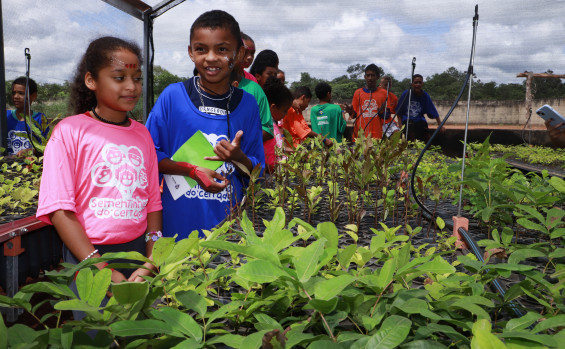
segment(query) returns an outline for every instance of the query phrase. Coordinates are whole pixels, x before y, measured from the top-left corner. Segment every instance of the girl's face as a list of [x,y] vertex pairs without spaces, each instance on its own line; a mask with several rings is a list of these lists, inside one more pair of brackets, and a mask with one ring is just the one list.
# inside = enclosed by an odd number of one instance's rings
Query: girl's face
[[111,57],[110,64],[99,71],[96,79],[89,73],[86,74],[85,81],[87,87],[94,91],[99,109],[106,114],[114,112],[124,113],[133,109],[139,99],[142,89],[142,84],[141,69],[138,58],[135,54],[128,50],[123,49],[114,52]]
[[222,94],[228,91],[230,84],[230,74],[236,62],[241,59],[244,51],[243,45],[238,50],[236,39],[228,29],[222,28],[210,29],[212,28],[199,28],[194,30],[189,48],[188,47],[189,55],[199,73],[201,85],[205,88],[218,94]]
[[251,65],[253,61],[256,49],[255,46],[254,42],[249,40],[243,40],[244,45],[245,49],[245,52],[243,60],[243,68],[249,68]]

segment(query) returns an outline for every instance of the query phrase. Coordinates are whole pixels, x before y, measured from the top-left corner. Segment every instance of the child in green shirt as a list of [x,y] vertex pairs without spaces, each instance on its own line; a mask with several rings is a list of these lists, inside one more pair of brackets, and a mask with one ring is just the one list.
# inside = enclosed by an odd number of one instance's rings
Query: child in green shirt
[[346,129],[346,122],[344,118],[343,113],[339,105],[333,104],[331,102],[331,86],[325,82],[321,82],[316,86],[315,91],[316,95],[319,100],[319,104],[311,108],[310,119],[312,131],[313,131],[325,137],[334,139],[338,142],[342,142],[343,134]]

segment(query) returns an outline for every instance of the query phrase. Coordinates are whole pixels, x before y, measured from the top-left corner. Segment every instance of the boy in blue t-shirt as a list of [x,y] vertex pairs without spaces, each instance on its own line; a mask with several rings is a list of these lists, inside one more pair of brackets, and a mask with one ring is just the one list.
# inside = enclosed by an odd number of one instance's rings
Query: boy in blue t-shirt
[[44,114],[40,112],[30,112],[32,103],[36,100],[38,90],[37,85],[33,79],[28,79],[29,92],[29,104],[26,108],[26,84],[27,77],[19,77],[13,81],[11,88],[12,101],[15,108],[7,111],[7,128],[8,132],[7,147],[7,151],[8,155],[22,155],[27,151],[33,148],[29,138],[20,134],[29,132],[32,136],[32,140],[37,143],[41,143],[41,141],[33,132],[29,124],[30,120],[29,115],[33,119],[34,126],[39,128],[43,137],[47,137],[49,130],[47,120]]
[[[408,132],[407,139],[412,140],[416,139],[427,142],[430,137],[428,126],[425,115],[432,119],[435,119],[439,127],[441,120],[439,114],[428,93],[423,90],[423,77],[419,74],[415,74],[411,86],[412,92],[410,98],[410,106],[408,106],[409,90],[404,91],[399,100],[396,110],[398,115],[402,116],[402,124],[405,125],[408,123]],[[444,132],[443,128],[439,131]]]
[[343,134],[346,128],[346,122],[343,116],[343,112],[340,106],[331,103],[331,86],[325,82],[319,82],[315,89],[315,93],[320,102],[320,103],[312,108],[310,114],[311,130],[325,137],[334,139],[338,142],[342,141]]
[[[146,123],[155,144],[159,163],[159,170],[162,175],[177,175],[190,177],[197,182],[195,186],[179,192],[177,183],[166,177],[162,195],[163,211],[163,235],[171,237],[178,233],[178,239],[186,238],[192,231],[198,230],[203,238],[202,230],[208,230],[216,226],[228,216],[231,208],[241,200],[249,179],[248,175],[258,163],[264,169],[264,155],[262,143],[262,132],[258,106],[253,96],[231,85],[230,75],[237,60],[242,58],[244,52],[238,22],[225,11],[215,10],[202,14],[193,24],[190,31],[189,55],[198,70],[198,75],[186,81],[169,85],[160,96],[150,114]],[[224,161],[216,171],[172,160],[173,154],[198,131],[201,131],[214,148],[215,156],[204,159]]]

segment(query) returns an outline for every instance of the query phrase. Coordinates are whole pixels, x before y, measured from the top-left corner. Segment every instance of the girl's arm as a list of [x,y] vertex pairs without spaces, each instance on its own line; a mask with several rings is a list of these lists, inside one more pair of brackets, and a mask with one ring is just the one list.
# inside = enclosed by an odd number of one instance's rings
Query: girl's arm
[[[51,221],[55,227],[65,246],[67,246],[79,263],[92,253],[95,249],[86,234],[84,229],[78,220],[74,212],[63,210],[57,210],[49,215]],[[127,279],[120,271],[113,270],[112,275],[112,282],[120,282]],[[94,265],[99,269],[104,268],[107,264],[103,262]],[[90,257],[93,258],[98,258],[102,256],[98,253],[96,253]]]
[[[147,218],[147,228],[146,233],[155,232],[160,232],[162,229],[162,211],[157,211],[148,213]],[[127,281],[140,282],[146,281],[141,276],[147,276],[152,274],[152,271],[156,271],[158,269],[152,264],[147,262],[142,265],[146,268],[139,268],[133,272]],[[149,239],[146,243],[146,256],[151,260],[153,260],[152,256],[152,252],[155,241],[153,239]]]

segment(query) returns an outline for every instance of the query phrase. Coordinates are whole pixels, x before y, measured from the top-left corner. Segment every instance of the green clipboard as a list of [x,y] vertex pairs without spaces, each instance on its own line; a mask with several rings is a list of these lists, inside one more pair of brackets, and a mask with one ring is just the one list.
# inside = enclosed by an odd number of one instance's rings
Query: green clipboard
[[[209,156],[213,156],[217,155],[213,152],[213,147],[200,130],[199,130],[182,145],[173,155],[172,160],[182,162],[186,162],[196,166],[208,168],[215,171],[217,169],[223,164],[223,161],[219,161],[205,160],[204,157]],[[198,184],[197,182],[191,178],[186,176],[184,177],[191,188]]]

